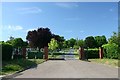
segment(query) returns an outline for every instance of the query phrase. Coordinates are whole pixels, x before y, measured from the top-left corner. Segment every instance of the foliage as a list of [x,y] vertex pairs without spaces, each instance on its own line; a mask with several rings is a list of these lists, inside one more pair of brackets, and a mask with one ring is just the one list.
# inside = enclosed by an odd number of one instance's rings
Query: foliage
[[112,34],[111,38],[108,39],[109,44],[110,43],[114,43],[118,45],[120,45],[120,32],[119,34],[115,32],[113,32],[113,36]]
[[35,52],[28,52],[28,57],[27,55],[28,59],[35,59]]
[[9,38],[11,39],[6,42],[10,44],[15,48],[20,48],[25,47],[29,44],[21,39],[23,38],[15,38],[11,37]]
[[90,59],[95,58],[99,58],[99,50],[97,49],[87,49],[89,50],[85,50],[84,52],[87,58]]
[[50,42],[49,44],[48,42],[49,49],[51,49],[53,51],[57,49],[58,45],[57,40],[56,41],[53,37]]
[[104,44],[108,43],[107,42],[106,38],[103,34],[103,36],[95,36],[96,46],[95,47],[99,48],[100,47]]
[[63,43],[65,40],[63,36],[61,36],[53,34],[53,37],[56,41],[57,39],[58,47],[60,50],[64,48]]
[[49,28],[38,28],[38,30],[29,31],[26,37],[27,41],[28,40],[31,47],[38,47],[40,49],[41,48],[45,48],[43,47],[48,46],[48,44],[50,41],[52,37],[52,34]]
[[84,40],[80,39],[82,40],[76,40],[74,47],[76,49],[80,48],[78,47],[83,47],[84,45]]
[[96,44],[96,42],[93,36],[89,36],[85,38],[85,43],[84,47],[93,48],[95,48]]
[[27,55],[28,59],[36,59],[34,58],[39,59],[43,59],[43,53],[41,52],[28,52],[28,57]]
[[68,41],[68,47],[73,47],[75,45],[76,41],[76,39],[72,38],[69,40]]
[[114,43],[109,43],[102,46],[103,48],[104,46],[104,57],[112,59],[118,59],[119,52],[118,45]]
[[2,44],[2,60],[10,60],[12,57],[12,53],[13,49],[12,45],[11,45],[8,43],[3,42],[1,43],[0,44],[1,46]]
[[66,40],[63,42],[63,46],[64,48],[68,48],[68,41]]

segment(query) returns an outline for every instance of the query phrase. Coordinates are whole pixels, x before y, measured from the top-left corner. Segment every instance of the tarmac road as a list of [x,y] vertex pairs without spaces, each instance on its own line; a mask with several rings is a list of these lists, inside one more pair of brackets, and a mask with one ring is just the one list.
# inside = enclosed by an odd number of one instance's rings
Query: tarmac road
[[40,64],[35,68],[29,69],[18,74],[15,78],[118,78],[118,68],[110,67],[102,64],[98,64],[90,62],[88,62],[77,60],[49,60],[45,62],[41,64]]

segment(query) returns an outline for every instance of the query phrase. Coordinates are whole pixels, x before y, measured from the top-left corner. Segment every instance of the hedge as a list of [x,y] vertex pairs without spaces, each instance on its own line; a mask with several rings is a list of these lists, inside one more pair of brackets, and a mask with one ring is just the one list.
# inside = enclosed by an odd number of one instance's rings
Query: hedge
[[39,59],[43,59],[43,53],[41,52],[28,52],[28,59],[36,59],[34,58]]
[[102,46],[103,48],[104,46],[104,57],[107,58],[114,59],[118,59],[119,52],[120,52],[118,48],[118,45],[114,43],[109,43]]
[[99,58],[99,50],[97,49],[87,49],[89,50],[84,50],[85,57],[88,59],[97,58]]
[[12,53],[13,49],[12,45],[11,45],[8,43],[3,42],[1,43],[0,44],[1,46],[2,44],[2,60],[11,60],[12,58]]

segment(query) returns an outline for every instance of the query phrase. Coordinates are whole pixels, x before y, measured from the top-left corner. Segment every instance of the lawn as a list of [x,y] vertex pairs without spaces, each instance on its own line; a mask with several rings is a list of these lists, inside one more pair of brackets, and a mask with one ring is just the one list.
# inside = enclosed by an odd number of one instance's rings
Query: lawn
[[37,67],[37,65],[42,63],[46,60],[40,59],[18,59],[20,60],[16,60],[4,61],[2,63],[2,70],[1,75],[4,75],[14,73],[18,71],[24,70],[24,69],[32,67]]
[[[116,59],[89,59],[89,61],[99,63],[112,66],[117,67],[118,67],[118,60]],[[119,66],[120,68],[120,63]]]

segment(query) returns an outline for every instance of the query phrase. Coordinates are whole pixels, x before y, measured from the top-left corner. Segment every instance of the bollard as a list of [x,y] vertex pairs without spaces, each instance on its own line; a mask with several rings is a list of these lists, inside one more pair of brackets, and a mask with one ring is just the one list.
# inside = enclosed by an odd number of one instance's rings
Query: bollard
[[47,62],[48,58],[48,47],[44,47],[44,51],[45,57],[44,57]]
[[22,54],[24,59],[26,59],[26,48],[24,48],[26,47],[22,48]]
[[80,60],[84,60],[84,48],[82,46],[80,49],[79,47],[79,52],[80,56],[79,57]]
[[99,58],[102,59],[103,59],[103,47],[100,47],[99,50]]

